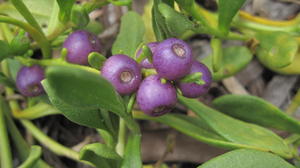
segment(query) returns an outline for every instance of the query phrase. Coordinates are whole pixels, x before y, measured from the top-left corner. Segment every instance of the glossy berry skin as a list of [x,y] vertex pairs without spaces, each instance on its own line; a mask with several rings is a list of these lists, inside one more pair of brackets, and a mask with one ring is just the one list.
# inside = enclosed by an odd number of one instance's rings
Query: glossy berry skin
[[37,65],[33,65],[35,66],[27,67],[23,67],[18,71],[16,81],[16,85],[21,94],[25,96],[32,97],[41,95],[44,91],[43,86],[42,88],[41,82],[45,77],[43,68]]
[[92,52],[100,52],[102,47],[101,46],[99,39],[94,35],[93,34],[83,30],[79,30],[70,34],[62,46],[68,50],[66,58],[68,62],[76,64],[85,65],[89,64],[88,63],[88,55]]
[[129,94],[137,90],[142,80],[141,69],[137,62],[131,58],[125,55],[114,55],[108,58],[104,64],[102,68],[101,75],[109,81],[110,81],[115,88],[118,92],[119,93],[123,95]]
[[153,63],[154,67],[160,76],[169,80],[174,80],[179,79],[183,77],[189,73],[191,65],[192,65],[192,53],[191,49],[188,45],[188,44],[183,41],[179,39],[173,38],[169,38],[160,43],[157,47],[153,55]]
[[170,112],[175,105],[177,101],[176,89],[175,88],[170,82],[162,83],[159,76],[157,75],[153,75],[144,79],[140,86],[138,91],[137,94],[137,102],[141,110],[146,114],[152,116],[160,116],[169,112]]
[[[147,58],[143,60],[140,62],[140,65],[143,67],[141,68],[149,69],[154,68],[153,64],[152,64]],[[152,43],[148,43],[147,45],[150,49],[152,53],[153,54],[156,48],[159,43],[157,42],[150,42]],[[141,49],[140,49],[137,54],[136,57],[137,58],[139,57],[141,53]]]
[[202,74],[202,80],[206,83],[202,85],[201,85],[194,83],[179,83],[178,87],[182,92],[182,93],[185,97],[194,98],[198,97],[206,93],[207,93],[208,90],[212,82],[212,75],[210,71],[207,67],[207,66],[197,61],[194,61],[191,68],[190,73],[190,74],[198,72],[201,72]]

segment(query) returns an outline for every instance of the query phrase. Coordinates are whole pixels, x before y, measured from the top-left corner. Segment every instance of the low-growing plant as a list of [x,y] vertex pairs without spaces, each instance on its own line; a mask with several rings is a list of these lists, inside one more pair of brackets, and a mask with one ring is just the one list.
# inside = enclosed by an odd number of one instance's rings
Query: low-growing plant
[[[132,10],[132,0],[93,0],[77,3],[73,0],[11,0],[0,3],[0,58],[1,64],[0,83],[5,87],[0,98],[0,168],[47,168],[52,166],[43,160],[41,147],[25,140],[15,122],[20,123],[33,137],[41,145],[56,154],[93,167],[102,168],[132,168],[153,167],[142,162],[141,153],[141,140],[142,134],[138,120],[147,120],[161,123],[204,143],[230,151],[197,167],[202,168],[294,168],[299,166],[300,122],[290,116],[300,104],[300,90],[295,96],[286,113],[268,102],[258,97],[247,95],[224,95],[213,100],[210,107],[197,99],[208,92],[211,83],[233,76],[246,67],[255,56],[266,68],[281,74],[300,74],[300,56],[299,52],[300,26],[299,15],[290,21],[274,21],[251,15],[241,10],[245,0],[217,0],[218,11],[213,12],[206,9],[193,0],[152,0],[145,9],[143,16]],[[46,118],[51,115],[62,115],[74,123],[97,130],[104,142],[84,145],[79,152],[69,148],[52,139],[31,121],[42,117]],[[122,16],[119,32],[108,54],[103,53],[105,41],[100,42],[99,36],[102,32],[102,26],[90,19],[89,14],[109,4],[127,7],[128,11]],[[186,41],[195,34],[209,35],[212,54],[201,60],[192,57],[192,49]],[[173,112],[179,102],[196,115],[181,114]],[[243,45],[226,47],[222,46],[224,40],[240,40]],[[272,128],[292,133],[285,139],[267,128]],[[22,162],[13,164],[13,158],[17,158]],[[155,167],[168,167],[160,162]],[[17,152],[12,152],[11,144]]]

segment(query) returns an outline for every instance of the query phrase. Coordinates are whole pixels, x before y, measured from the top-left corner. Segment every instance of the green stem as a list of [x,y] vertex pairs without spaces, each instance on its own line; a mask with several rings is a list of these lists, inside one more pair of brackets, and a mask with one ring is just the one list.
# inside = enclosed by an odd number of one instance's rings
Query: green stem
[[30,25],[24,22],[5,16],[0,16],[0,22],[2,22],[15,25],[16,26],[20,27],[29,33],[32,37],[38,44],[42,51],[44,58],[50,58],[51,56],[51,46],[49,42],[46,38],[45,35]]
[[13,38],[14,37],[12,32],[10,30],[7,24],[1,23],[0,22],[1,31],[2,29],[3,36],[7,42],[10,42]]
[[300,140],[300,135],[296,134],[294,134],[290,136],[284,139],[284,140],[286,143],[286,144],[290,145],[288,144],[292,144]]
[[[13,120],[12,119],[12,118],[8,111],[4,111],[6,112],[5,115],[9,132],[12,139],[20,157],[21,161],[25,161],[27,158],[29,154],[30,149],[29,146],[24,139],[20,133]],[[40,160],[38,164],[40,167],[45,168],[53,168],[50,166],[42,160]]]
[[50,150],[56,154],[60,156],[64,156],[68,158],[72,159],[76,161],[79,161],[79,154],[75,151],[64,146],[58,143],[51,138],[46,135],[38,128],[31,122],[27,120],[20,120],[22,124],[39,142],[45,146]]
[[27,119],[31,120],[47,116],[51,115],[60,114],[61,114],[61,112],[52,106],[46,103],[41,102],[31,107],[26,109],[17,114],[16,118],[23,119]]
[[251,21],[240,18],[238,19],[237,19],[232,22],[232,26],[241,29],[249,29],[255,31],[279,31],[290,32],[299,35],[299,27],[298,25],[284,26],[276,26],[266,25],[259,23],[255,22],[251,22]]
[[300,89],[299,89],[296,94],[293,98],[289,106],[287,107],[286,112],[287,114],[291,115],[299,108],[300,104]]
[[41,28],[40,26],[31,13],[23,2],[22,0],[11,0],[12,3],[19,12],[25,19],[29,24],[36,28],[39,32],[43,33]]
[[118,144],[117,142],[116,149],[117,153],[121,156],[125,155],[124,154],[125,147],[126,135],[126,125],[124,119],[120,118],[119,125]]
[[12,155],[11,155],[12,153],[10,147],[9,139],[8,137],[6,125],[6,122],[4,118],[4,110],[3,106],[4,104],[3,99],[0,99],[0,105],[1,103],[0,112],[0,143],[1,163],[1,167],[6,168],[13,168]]
[[28,65],[34,65],[49,66],[68,66],[75,67],[86,70],[90,72],[93,72],[99,74],[101,73],[97,70],[93,68],[85,66],[73,64],[71,64],[60,58],[50,59],[45,59],[41,60],[28,58],[20,57],[14,57],[23,64]]

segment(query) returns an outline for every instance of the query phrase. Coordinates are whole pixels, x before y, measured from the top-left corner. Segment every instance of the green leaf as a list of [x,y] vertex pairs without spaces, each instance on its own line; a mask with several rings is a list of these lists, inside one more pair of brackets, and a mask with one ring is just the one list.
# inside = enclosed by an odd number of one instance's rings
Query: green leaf
[[229,31],[231,22],[233,18],[241,7],[242,7],[246,0],[219,0],[219,6],[218,4],[219,10],[218,9],[219,26],[219,30],[225,35],[227,35]]
[[12,59],[8,58],[10,59],[6,59],[8,66],[11,77],[14,81],[16,81],[16,77],[19,70],[22,66],[22,65],[19,61],[15,59]]
[[9,57],[10,55],[11,57],[11,50],[9,44],[7,42],[0,40],[0,52],[1,50],[0,55],[0,61],[2,61],[4,59]]
[[143,21],[140,15],[134,12],[131,11],[122,16],[121,20],[121,24],[120,31],[115,42],[114,43],[112,47],[112,53],[113,55],[118,54],[124,54],[129,56],[133,58],[135,57],[135,52],[139,45],[142,43],[145,31],[145,29]]
[[192,10],[190,9],[194,8],[195,2],[195,0],[176,0],[177,4],[178,3],[180,7],[187,11]]
[[75,108],[85,109],[89,109],[93,110],[101,108],[117,113],[125,113],[125,107],[121,98],[109,81],[108,81],[96,73],[87,71],[76,67],[64,66],[50,66],[46,71],[46,77],[48,85],[52,91],[57,97]]
[[193,99],[186,98],[182,96],[178,96],[179,100],[182,104],[186,106],[194,112],[201,118],[220,136],[231,142],[252,146],[258,150],[269,151],[277,154],[283,157],[287,158],[291,158],[292,156],[290,148],[285,143],[282,138],[277,135],[271,131],[257,125],[247,123],[230,117],[213,109],[206,106],[197,100]]
[[257,40],[260,42],[258,47],[256,51],[259,59],[264,65],[270,68],[274,68],[276,69],[285,67],[291,64],[293,61],[297,53],[298,49],[298,43],[296,39],[296,38],[285,32],[263,32],[261,33],[257,33],[256,36]]
[[45,80],[41,82],[51,102],[57,109],[61,111],[64,116],[70,120],[78,124],[93,128],[97,128],[106,129],[104,122],[102,118],[98,109],[88,109],[75,107],[69,104],[68,104],[59,98],[59,97],[55,92],[53,88],[49,85],[48,80]]
[[[55,0],[23,0],[23,2],[27,7],[39,24],[40,25],[45,28],[48,26],[48,22],[51,14],[52,12],[53,5]],[[25,20],[10,2],[0,3],[0,14],[4,14],[17,19],[25,21]]]
[[141,135],[137,134],[130,134],[128,138],[128,139],[125,150],[124,157],[123,162],[122,160],[121,168],[142,168],[141,150]]
[[75,5],[74,5],[71,12],[71,20],[73,24],[74,24],[77,29],[82,29],[87,26],[90,20],[89,17],[88,13],[84,7],[85,6]]
[[31,147],[29,155],[25,161],[25,162],[21,164],[18,168],[31,168],[35,166],[36,166],[36,165],[38,162],[42,153],[42,150],[40,146],[37,146],[35,145]]
[[6,77],[4,73],[0,72],[0,84],[1,84],[8,87],[13,88],[15,88],[15,85],[13,80],[7,77]]
[[198,167],[196,168],[255,168],[296,168],[278,156],[275,155],[270,153],[259,151],[254,150],[238,149],[240,150],[236,150],[229,152],[228,152],[209,161]]
[[[219,68],[218,72],[213,73],[213,79],[216,80],[220,80],[234,75],[240,71],[247,66],[249,62],[252,60],[253,56],[249,50],[249,49],[243,46],[234,46],[232,47],[224,48],[222,52],[223,54],[221,65]],[[207,56],[203,61],[204,65],[205,64],[212,69],[212,56]]]
[[60,9],[59,14],[59,18],[62,23],[65,23],[70,20],[71,12],[73,6],[75,2],[75,0],[57,0],[57,4],[58,3]]
[[159,11],[164,19],[165,24],[167,29],[168,29],[169,35],[169,36],[174,37],[179,37],[189,30],[193,30],[194,29],[194,25],[192,21],[190,21],[187,17],[180,13],[176,11],[168,5],[164,4],[165,3],[160,3],[158,6]]
[[249,122],[255,123],[267,127],[274,128],[291,132],[300,134],[300,122],[297,120],[291,117],[272,104],[260,98],[254,96],[242,95],[226,95],[213,100],[213,106],[220,111],[236,118]]
[[99,70],[102,66],[106,60],[106,57],[101,54],[96,52],[93,52],[89,54],[88,57],[88,61],[90,65],[94,68]]
[[101,167],[110,168],[114,168],[119,167],[120,164],[122,159],[114,150],[115,149],[111,148],[104,144],[99,143],[95,143],[93,144],[85,145],[80,151],[79,155],[80,159],[80,160],[84,160],[92,163],[96,166],[100,168]]
[[12,54],[17,56],[21,56],[25,54],[30,47],[30,42],[29,38],[25,35],[25,31],[22,31],[18,33],[19,34],[15,36],[10,43],[10,46]]
[[155,0],[153,1],[152,14],[152,24],[153,30],[155,34],[157,41],[161,41],[169,37],[170,37],[169,30],[167,28],[164,18],[160,12],[158,6],[161,3],[165,1],[161,0]]

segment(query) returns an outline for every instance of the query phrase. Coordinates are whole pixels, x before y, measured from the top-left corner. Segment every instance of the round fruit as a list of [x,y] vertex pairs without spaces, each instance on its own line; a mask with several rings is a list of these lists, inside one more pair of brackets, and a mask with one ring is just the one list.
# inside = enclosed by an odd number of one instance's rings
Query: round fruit
[[152,116],[159,116],[164,114],[170,112],[175,105],[177,101],[176,89],[175,88],[170,82],[162,83],[160,77],[157,75],[152,75],[143,80],[143,81],[140,86],[137,93],[137,102],[141,110],[146,114]]
[[179,79],[183,77],[189,73],[191,67],[192,61],[192,52],[190,47],[183,41],[179,39],[174,38],[170,38],[166,40],[165,40],[159,44],[154,52],[153,57],[153,63],[154,67],[157,71],[160,76],[169,80],[174,80]]
[[43,86],[42,88],[41,81],[45,78],[44,75],[44,71],[40,66],[36,65],[29,67],[23,67],[18,71],[16,81],[16,85],[18,89],[22,95],[32,97],[41,95],[44,91]]
[[101,50],[101,45],[99,39],[94,35],[93,34],[83,30],[79,30],[70,34],[66,40],[65,41],[63,47],[67,49],[67,55],[66,57],[68,62],[76,64],[85,65],[89,64],[88,63],[88,55],[92,52],[100,52]]
[[[154,68],[152,63],[150,63],[150,62],[147,58],[143,60],[140,62],[140,65],[143,67],[141,68],[149,69]],[[150,42],[152,43],[148,43],[147,45],[150,49],[152,53],[153,54],[156,48],[159,43],[157,42]],[[139,57],[141,53],[141,48],[137,53],[136,58],[137,58]]]
[[107,59],[102,68],[101,75],[105,78],[112,83],[112,84],[119,93],[123,95],[132,93],[133,92],[137,90],[142,79],[141,71],[140,67],[136,61],[129,57],[125,55],[114,55]]
[[194,83],[184,83],[180,82],[178,86],[182,93],[185,97],[194,98],[198,97],[204,94],[208,91],[210,84],[211,86],[212,80],[212,75],[209,69],[203,64],[197,61],[194,61],[191,68],[190,73],[190,74],[198,72],[200,72],[202,73],[202,77],[201,78],[205,83],[201,85]]

